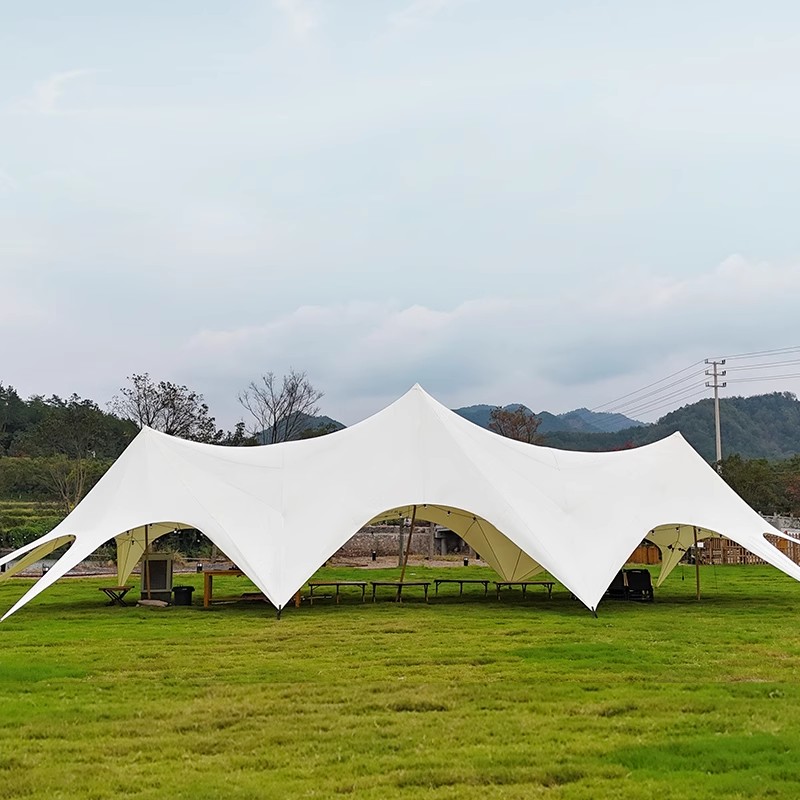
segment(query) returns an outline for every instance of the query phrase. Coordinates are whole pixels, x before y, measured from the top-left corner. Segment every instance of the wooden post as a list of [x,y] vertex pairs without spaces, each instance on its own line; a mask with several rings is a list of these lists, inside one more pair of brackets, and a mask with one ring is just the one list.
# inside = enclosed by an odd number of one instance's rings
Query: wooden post
[[[400,585],[403,582],[409,555],[412,541],[416,517],[417,507],[415,504],[412,509],[412,514],[405,555],[402,565],[401,573],[399,581]],[[401,594],[401,586],[398,586],[397,599],[399,600]]]
[[700,574],[699,553],[697,535],[697,528],[693,526],[694,546],[695,569],[696,573],[696,600],[700,601]]
[[429,529],[428,556],[430,562],[434,559],[435,532],[435,523],[430,521]]
[[144,527],[145,541],[144,557],[145,581],[145,592],[147,596],[147,599],[151,599],[150,576],[150,563],[147,557],[149,548],[149,527],[146,523]]

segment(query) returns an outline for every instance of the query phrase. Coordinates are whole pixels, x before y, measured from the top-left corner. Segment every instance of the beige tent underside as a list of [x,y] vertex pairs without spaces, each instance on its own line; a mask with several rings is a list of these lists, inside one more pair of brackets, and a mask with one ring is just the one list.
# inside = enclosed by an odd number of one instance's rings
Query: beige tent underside
[[[525,553],[489,522],[469,512],[451,507],[427,504],[416,506],[416,519],[434,523],[445,527],[456,533],[486,561],[505,581],[521,581],[543,571],[543,567]],[[372,519],[369,524],[378,524],[386,520],[412,517],[414,506],[405,506],[390,510]]]

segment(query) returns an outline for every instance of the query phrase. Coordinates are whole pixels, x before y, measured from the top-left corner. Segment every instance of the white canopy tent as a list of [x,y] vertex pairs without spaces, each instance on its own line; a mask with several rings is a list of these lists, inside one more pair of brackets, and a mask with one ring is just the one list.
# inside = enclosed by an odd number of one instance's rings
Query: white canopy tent
[[117,540],[119,583],[124,583],[144,551],[146,543],[177,528],[197,528],[213,541],[280,610],[315,571],[367,522],[416,513],[416,518],[444,524],[459,534],[506,580],[517,581],[546,569],[593,612],[615,574],[645,536],[660,547],[664,556],[660,584],[695,537],[727,536],[799,581],[800,569],[765,538],[765,534],[789,538],[766,522],[726,485],[679,434],[638,449],[607,453],[570,452],[520,443],[484,430],[442,406],[417,385],[389,407],[355,426],[318,438],[251,448],[233,448],[188,442],[145,428],[85,498],[53,531],[2,559],[0,563],[16,562],[0,578],[5,579],[68,541],[73,544],[4,616],[14,613],[110,539]]

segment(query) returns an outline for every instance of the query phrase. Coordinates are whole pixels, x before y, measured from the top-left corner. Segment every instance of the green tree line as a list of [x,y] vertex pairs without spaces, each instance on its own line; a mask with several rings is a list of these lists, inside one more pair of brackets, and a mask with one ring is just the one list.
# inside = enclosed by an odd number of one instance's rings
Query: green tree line
[[[143,423],[186,438],[232,446],[249,446],[265,439],[255,431],[246,432],[244,421],[227,433],[219,429],[200,395],[174,383],[153,381],[146,374],[132,376],[106,411],[95,402],[75,395],[21,398],[13,387],[0,384],[0,500],[46,504],[47,510],[40,525],[17,526],[14,530],[29,540],[46,531],[38,529],[69,512],[94,485],[137,434]],[[722,406],[727,448],[739,442],[743,451],[724,458],[719,467],[722,476],[751,506],[760,511],[800,515],[800,405],[792,395],[778,393],[751,398],[731,398]],[[613,434],[547,435],[545,444],[566,449],[611,450],[643,444],[678,430],[702,452],[713,446],[713,418],[705,401],[667,414],[657,424]],[[749,457],[764,439],[780,442],[779,453],[793,452],[789,457],[773,458]],[[316,424],[316,418],[306,414],[308,426],[295,432],[296,439],[332,432],[338,424]],[[528,441],[541,438],[525,419],[525,438],[518,434],[511,418],[498,432]],[[285,384],[296,394],[298,380],[306,380],[303,373],[292,373]],[[281,408],[280,386],[277,382],[269,401]],[[0,515],[0,545],[8,545],[3,534],[3,519]],[[308,385],[313,401],[322,395]],[[21,544],[15,533],[13,545]]]
[[[772,460],[788,459],[800,452],[800,403],[791,392],[775,392],[747,397],[731,397],[720,399],[720,411],[724,454],[738,454],[747,459],[766,458]],[[715,439],[713,399],[703,399],[670,412],[651,424],[624,429],[611,433],[596,433],[565,431],[553,431],[545,433],[545,444],[559,449],[593,451],[606,451],[650,444],[678,431],[709,463],[715,460]]]
[[35,396],[23,400],[13,386],[0,384],[0,499],[57,504],[63,513],[68,513],[94,485],[144,426],[190,440],[226,446],[243,446],[323,435],[342,426],[328,418],[317,418],[317,402],[324,394],[311,384],[305,373],[293,370],[281,377],[268,372],[241,394],[238,400],[255,421],[248,431],[244,421],[237,422],[232,432],[219,429],[202,395],[184,385],[152,379],[148,373],[133,374],[103,410],[98,403],[74,394],[67,398]]

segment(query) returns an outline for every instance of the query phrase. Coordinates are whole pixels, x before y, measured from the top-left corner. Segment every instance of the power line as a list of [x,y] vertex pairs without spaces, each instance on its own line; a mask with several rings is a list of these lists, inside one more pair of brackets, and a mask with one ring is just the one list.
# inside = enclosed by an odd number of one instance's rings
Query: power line
[[[700,385],[692,380],[705,373],[704,369],[694,369],[704,361],[697,361],[660,379],[592,408],[594,412],[619,413],[627,415],[648,414],[699,394],[695,387]],[[776,368],[800,365],[800,358],[791,358],[800,354],[800,345],[738,353],[723,357],[705,360],[704,364],[713,365],[716,361],[718,365],[731,360],[746,362],[755,360],[759,363],[728,364],[726,368],[730,373],[765,373]],[[736,375],[727,379],[731,383],[739,383],[788,379],[800,377],[800,373],[783,373],[772,375],[766,374]],[[718,400],[719,388],[725,388],[719,384],[715,391]],[[714,388],[714,383],[719,381],[708,382],[708,388]],[[707,376],[713,378],[713,368]]]
[[[800,352],[800,345],[770,350],[756,351],[745,353],[740,353],[721,357],[728,361],[749,358],[760,356],[787,354],[793,352]],[[715,360],[721,360],[719,357]],[[707,360],[712,362],[712,359]]]
[[698,361],[661,379],[622,396],[591,409],[593,411],[597,411],[615,403],[619,401],[640,393],[645,390],[664,382],[698,365],[703,363],[703,361]]
[[765,362],[761,364],[729,367],[729,371],[739,371],[752,370],[765,369],[773,367],[800,364],[800,359],[793,359],[795,360],[790,360],[771,362]]
[[781,379],[797,378],[800,377],[800,373],[787,374],[766,376],[761,376],[741,378],[730,378],[728,382],[733,383],[747,383],[763,381],[769,381]]
[[627,405],[622,407],[628,413],[632,413],[650,406],[659,404],[663,401],[680,395],[696,388],[704,386],[704,381],[700,380],[686,386],[683,386],[669,393],[648,399],[642,398]]
[[[620,413],[627,413],[626,409],[641,405],[646,405],[652,402],[656,402],[660,399],[670,395],[662,395],[664,391],[686,383],[688,381],[704,374],[703,369],[689,374],[686,377],[670,383],[634,398],[625,403],[613,407],[613,411]],[[678,393],[685,390],[689,387],[683,386],[674,393]],[[646,398],[653,398],[651,401]]]
[[628,414],[648,414],[670,406],[674,407],[681,402],[705,393],[705,384],[702,382],[696,385],[701,387],[673,397],[671,395],[669,399],[663,398],[654,401],[649,405],[644,407],[631,409]]

